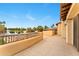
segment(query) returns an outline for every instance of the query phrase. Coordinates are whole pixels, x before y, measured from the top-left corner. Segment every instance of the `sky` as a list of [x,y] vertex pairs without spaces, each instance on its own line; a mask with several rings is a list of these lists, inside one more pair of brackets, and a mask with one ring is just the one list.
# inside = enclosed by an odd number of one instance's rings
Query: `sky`
[[5,26],[9,28],[14,28],[12,27],[16,28],[14,27],[20,27],[24,28],[29,27],[39,26],[40,25],[45,26],[46,25],[50,27],[52,24],[57,24],[55,23],[59,22],[60,18],[60,4],[58,3],[3,3],[5,4],[1,3],[0,4],[0,21],[5,21],[6,22]]

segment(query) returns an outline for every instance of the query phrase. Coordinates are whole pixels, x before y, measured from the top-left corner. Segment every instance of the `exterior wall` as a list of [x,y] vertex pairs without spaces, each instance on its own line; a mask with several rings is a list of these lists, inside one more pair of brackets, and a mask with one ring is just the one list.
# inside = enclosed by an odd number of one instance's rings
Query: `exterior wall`
[[[73,34],[74,34],[73,31],[75,30],[73,29],[73,19],[75,16],[79,14],[79,3],[73,3],[68,13],[66,18],[66,22],[67,24],[66,24],[66,27],[64,26],[64,22],[61,21],[61,27],[60,28],[61,28],[60,32],[59,32],[59,30],[58,30],[58,33],[61,33],[61,36],[64,37],[66,36],[66,43],[73,45]],[[65,32],[65,31],[67,31]],[[65,34],[66,33],[66,34]]]
[[[79,3],[73,3],[68,13],[66,20],[67,20],[66,33],[67,33],[66,37],[66,41],[68,44],[72,44],[73,46],[73,33],[74,35],[73,30],[73,19],[79,12]],[[71,19],[71,20],[70,21],[70,19]]]
[[66,43],[69,44],[73,45],[73,20],[67,20],[66,31]]
[[65,21],[60,21],[62,22],[58,24],[57,29],[57,34],[60,35],[64,38],[66,37],[66,30]]
[[49,30],[47,31],[43,31],[43,35],[44,37],[51,36],[55,35],[56,33],[56,31],[54,30]]
[[15,42],[3,45],[0,46],[0,56],[4,56],[13,55],[19,52],[24,49],[25,49],[29,47],[42,40],[43,38],[43,33],[40,32],[38,36],[27,39],[26,39],[19,41]]
[[57,34],[60,35],[61,35],[61,24],[60,22],[57,26]]
[[61,35],[64,39],[66,36],[66,30],[65,21],[61,21]]

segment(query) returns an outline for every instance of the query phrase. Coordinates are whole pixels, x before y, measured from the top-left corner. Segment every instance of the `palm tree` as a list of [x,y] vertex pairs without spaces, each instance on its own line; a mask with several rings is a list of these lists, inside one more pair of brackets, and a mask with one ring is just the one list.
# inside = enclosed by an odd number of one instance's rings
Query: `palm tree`
[[54,24],[52,24],[51,28],[54,28]]

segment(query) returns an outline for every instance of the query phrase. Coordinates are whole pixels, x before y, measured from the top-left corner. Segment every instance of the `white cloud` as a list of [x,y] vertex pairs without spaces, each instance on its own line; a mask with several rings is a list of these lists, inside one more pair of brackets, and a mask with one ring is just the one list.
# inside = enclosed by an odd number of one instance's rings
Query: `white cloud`
[[51,20],[53,18],[50,16],[45,16],[45,17],[41,19],[43,20]]
[[33,16],[29,15],[26,15],[26,17],[28,20],[32,20],[32,21],[36,20]]

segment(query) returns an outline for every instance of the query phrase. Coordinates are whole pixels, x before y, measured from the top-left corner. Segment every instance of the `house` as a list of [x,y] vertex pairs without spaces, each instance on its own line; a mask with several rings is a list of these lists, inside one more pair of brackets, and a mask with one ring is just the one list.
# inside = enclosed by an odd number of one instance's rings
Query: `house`
[[74,46],[75,48],[76,46],[76,48],[79,52],[79,3],[61,3],[60,6],[60,14],[61,20],[60,18],[60,23],[57,23],[57,26],[58,34],[62,35],[61,36],[66,38],[66,43]]

